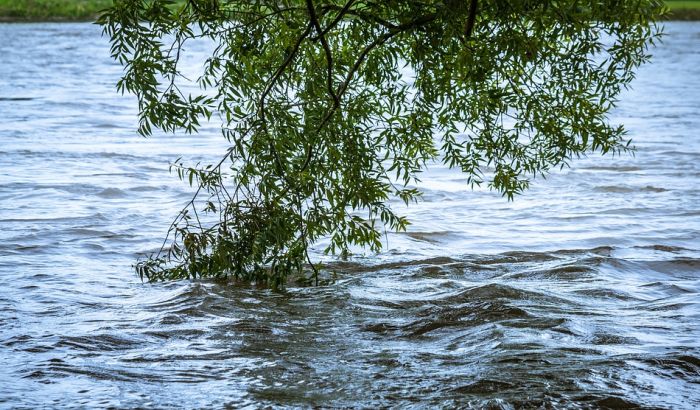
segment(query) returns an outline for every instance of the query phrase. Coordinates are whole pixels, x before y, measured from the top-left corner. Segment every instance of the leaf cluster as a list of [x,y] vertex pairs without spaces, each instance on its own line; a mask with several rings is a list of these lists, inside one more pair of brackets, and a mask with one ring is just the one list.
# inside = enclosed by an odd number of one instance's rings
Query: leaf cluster
[[[98,20],[111,40],[113,57],[126,68],[117,88],[138,96],[141,134],[150,135],[153,130],[197,132],[201,119],[222,118],[222,134],[231,145],[218,164],[189,168],[178,162],[175,167],[180,177],[197,186],[197,194],[176,219],[161,252],[136,266],[141,276],[151,280],[208,277],[233,277],[281,288],[289,274],[303,275],[308,267],[318,277],[317,267],[307,258],[310,245],[323,238],[328,239],[327,253],[347,255],[355,244],[379,251],[384,230],[405,230],[409,222],[389,205],[395,197],[407,204],[420,199],[419,178],[428,163],[438,160],[463,171],[472,186],[486,184],[511,199],[527,187],[531,179],[590,151],[617,153],[630,149],[623,127],[609,124],[607,114],[633,78],[635,69],[649,59],[648,48],[661,34],[655,21],[665,10],[657,0],[552,1],[516,0],[382,0],[190,0],[176,8],[170,0],[118,0]],[[201,93],[192,96],[181,89],[189,80],[182,75],[179,63],[187,43],[203,39],[214,45],[197,80]],[[215,215],[214,221],[205,224],[199,214]]]

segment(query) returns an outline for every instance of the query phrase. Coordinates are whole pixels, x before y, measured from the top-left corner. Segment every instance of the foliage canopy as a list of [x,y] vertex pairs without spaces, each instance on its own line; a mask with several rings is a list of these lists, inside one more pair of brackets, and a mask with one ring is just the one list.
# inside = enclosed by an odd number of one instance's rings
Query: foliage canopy
[[[138,273],[149,280],[207,277],[230,277],[283,287],[287,275],[318,269],[308,258],[308,247],[321,238],[331,238],[326,252],[347,254],[353,244],[379,250],[383,229],[404,230],[409,222],[390,207],[390,199],[398,197],[408,204],[419,199],[418,176],[429,162],[439,160],[464,172],[470,185],[486,183],[509,198],[526,188],[530,179],[589,151],[614,152],[629,149],[622,127],[609,124],[606,116],[640,64],[649,59],[648,48],[661,33],[654,20],[664,11],[660,0],[553,1],[529,0],[340,0],[191,0],[179,6],[167,0],[118,0],[97,21],[111,40],[113,57],[126,67],[117,89],[138,96],[141,134],[148,135],[154,130],[197,132],[201,120],[218,114],[223,120],[222,134],[231,144],[218,163],[196,168],[174,163],[179,176],[198,186],[197,194],[173,223],[162,251],[137,265]],[[199,38],[209,39],[214,46],[197,80],[201,93],[193,95],[182,90],[185,79],[178,66],[186,42]],[[216,219],[204,224],[203,212]]]

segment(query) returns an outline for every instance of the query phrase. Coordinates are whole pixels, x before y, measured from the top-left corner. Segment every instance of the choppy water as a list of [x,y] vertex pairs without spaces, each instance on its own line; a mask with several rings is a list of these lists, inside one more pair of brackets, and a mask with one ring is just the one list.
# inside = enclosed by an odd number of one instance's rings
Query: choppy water
[[246,287],[227,287],[204,281],[143,285],[130,269],[138,253],[156,248],[170,220],[192,192],[167,173],[168,162],[185,153],[192,161],[220,153],[223,141],[213,128],[198,136],[161,136],[146,140],[135,136],[135,101],[113,91],[121,68],[109,60],[107,43],[95,26],[84,24],[36,24],[0,25],[0,407],[214,407],[251,405],[395,407],[602,407],[697,408],[700,404],[700,79],[700,23],[668,23],[665,43],[656,50],[655,63],[645,68],[613,117],[626,123],[639,149],[634,157],[581,159],[570,168],[535,183],[531,190],[511,204],[493,192],[466,190],[463,176],[435,165],[426,178],[426,202],[405,211],[415,223],[407,234],[389,236],[388,251],[335,264],[340,276],[333,286],[291,289],[282,294]]

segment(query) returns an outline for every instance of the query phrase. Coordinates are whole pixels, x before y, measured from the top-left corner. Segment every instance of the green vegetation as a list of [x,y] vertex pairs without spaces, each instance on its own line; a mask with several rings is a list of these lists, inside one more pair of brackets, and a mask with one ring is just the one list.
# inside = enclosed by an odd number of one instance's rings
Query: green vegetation
[[[113,5],[113,0],[0,0],[0,21],[94,21],[102,10],[109,8]],[[174,3],[181,5],[184,0],[179,0]]]
[[667,18],[670,20],[700,20],[700,0],[688,0],[684,1],[666,1],[665,3],[670,10]]
[[23,21],[55,21],[64,20],[68,21],[89,20],[94,19],[100,11],[112,6],[113,0],[0,0],[0,19],[4,20]]
[[[113,57],[126,67],[117,89],[137,95],[141,135],[148,136],[153,130],[197,132],[201,120],[221,119],[223,136],[231,145],[216,164],[198,166],[176,161],[171,168],[198,190],[174,222],[162,251],[137,264],[138,274],[149,280],[213,277],[252,281],[274,287],[283,287],[289,274],[318,278],[318,267],[308,258],[309,246],[321,242],[328,253],[346,256],[357,246],[379,251],[385,230],[405,230],[409,222],[396,212],[396,203],[420,201],[420,175],[430,161],[440,161],[465,173],[465,188],[484,184],[510,198],[527,188],[530,180],[587,152],[618,153],[629,149],[623,127],[608,122],[607,115],[633,77],[636,68],[649,59],[648,48],[660,34],[655,22],[664,7],[660,1],[591,2],[584,8],[578,0],[550,2],[528,1],[348,0],[267,0],[195,1],[175,10],[164,0],[121,0],[98,21],[111,39]],[[189,43],[203,37],[216,45],[196,81],[203,90],[200,96],[183,91],[188,81],[177,66]]]
[[[94,20],[100,11],[112,5],[113,0],[0,0],[0,21],[83,21]],[[665,2],[671,11],[668,16],[668,20],[700,20],[700,0],[672,1]],[[183,0],[175,2],[182,4]]]
[[671,10],[684,9],[700,9],[700,0],[687,0],[685,1],[665,1],[665,3]]
[[[113,0],[0,0],[0,21],[84,21],[93,20],[98,14],[102,10],[112,6]],[[700,20],[700,0],[686,0],[684,1],[665,1],[670,10],[668,20]]]

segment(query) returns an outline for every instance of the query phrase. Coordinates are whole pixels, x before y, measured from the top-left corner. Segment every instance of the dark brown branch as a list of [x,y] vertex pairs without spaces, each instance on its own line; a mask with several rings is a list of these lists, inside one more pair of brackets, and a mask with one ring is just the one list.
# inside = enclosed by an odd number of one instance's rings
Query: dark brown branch
[[307,6],[311,21],[317,32],[325,53],[327,62],[327,86],[328,92],[334,102],[335,107],[340,105],[340,101],[333,89],[333,74],[332,70],[333,64],[332,54],[329,46],[317,17],[312,0],[306,0]]
[[[374,22],[379,24],[384,27],[388,29],[396,29],[398,26],[371,13],[369,13],[359,10],[352,10],[348,7],[344,12],[344,14],[351,15],[359,18],[365,21]],[[343,11],[345,7],[341,8],[337,6],[333,5],[322,6],[322,10],[338,10]]]
[[339,12],[333,21],[323,30],[315,37],[311,38],[312,41],[317,41],[323,36],[324,36],[338,24],[342,20],[343,16],[347,13],[349,9],[356,0],[349,0],[343,7]]
[[477,11],[477,6],[478,0],[470,0],[469,14],[465,30],[465,40],[468,40],[470,38],[474,28]]

